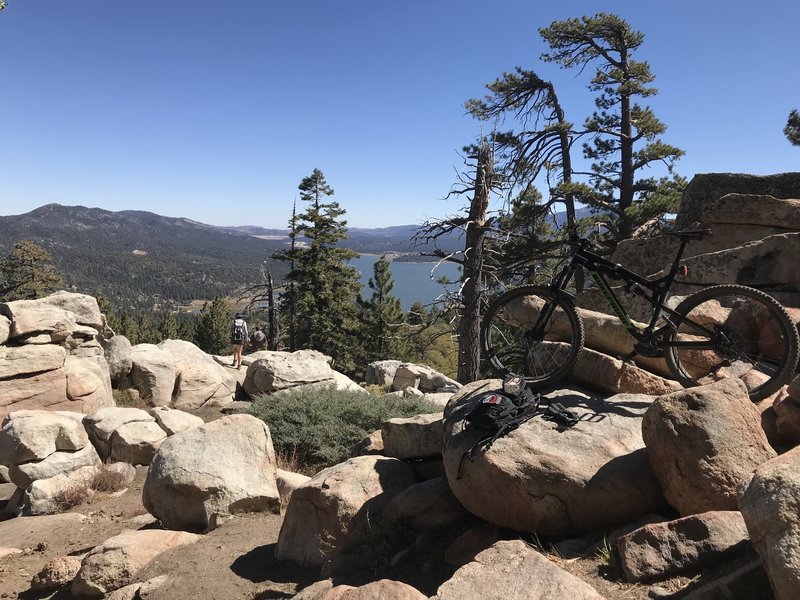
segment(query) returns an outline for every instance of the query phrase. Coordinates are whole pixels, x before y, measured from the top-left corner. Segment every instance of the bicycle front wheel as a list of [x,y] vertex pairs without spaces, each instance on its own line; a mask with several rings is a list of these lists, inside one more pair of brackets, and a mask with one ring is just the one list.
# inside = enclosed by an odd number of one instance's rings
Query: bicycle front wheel
[[665,356],[668,365],[678,381],[688,387],[705,384],[731,377],[737,377],[746,384],[751,401],[758,401],[774,393],[791,377],[798,359],[798,331],[785,309],[772,297],[756,289],[738,285],[719,285],[710,287],[688,297],[676,307],[675,328],[668,341]]
[[556,382],[568,374],[577,360],[584,343],[583,325],[572,302],[566,295],[554,294],[547,288],[532,286],[522,286],[507,291],[490,304],[481,326],[481,336],[484,355],[498,373],[503,376],[514,374],[522,376],[531,387],[546,387]]

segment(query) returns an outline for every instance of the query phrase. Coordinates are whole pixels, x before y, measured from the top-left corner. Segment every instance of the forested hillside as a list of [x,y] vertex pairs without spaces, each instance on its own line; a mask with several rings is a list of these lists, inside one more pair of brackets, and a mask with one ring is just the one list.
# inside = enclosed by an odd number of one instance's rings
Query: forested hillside
[[208,299],[229,294],[243,285],[260,280],[262,261],[278,280],[285,273],[286,265],[270,260],[271,254],[282,246],[282,240],[267,240],[226,231],[186,219],[165,217],[142,211],[113,212],[95,208],[71,207],[50,204],[23,215],[0,217],[0,253],[7,254],[15,242],[28,238],[48,250],[68,286],[85,293],[105,295],[121,310],[149,307],[158,299],[171,303],[183,303],[196,299]]
[[[17,241],[28,239],[48,250],[68,287],[84,293],[105,295],[119,311],[137,311],[158,304],[175,305],[229,295],[246,286],[261,281],[262,268],[270,270],[276,283],[281,281],[289,265],[270,259],[273,253],[287,246],[289,231],[255,226],[223,227],[204,224],[189,219],[166,217],[143,211],[111,211],[95,208],[49,204],[22,215],[0,216],[0,255],[6,255]],[[374,229],[352,228],[340,245],[364,254],[408,253],[411,259],[425,248],[412,246],[411,239],[417,228],[413,224]],[[443,244],[451,251],[464,242],[453,236]]]

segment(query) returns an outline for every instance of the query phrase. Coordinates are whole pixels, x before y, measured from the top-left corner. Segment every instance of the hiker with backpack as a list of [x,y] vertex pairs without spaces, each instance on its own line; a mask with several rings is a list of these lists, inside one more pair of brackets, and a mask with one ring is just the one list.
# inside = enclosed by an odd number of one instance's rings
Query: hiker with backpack
[[248,340],[248,332],[247,325],[243,313],[237,312],[234,317],[231,329],[231,343],[233,350],[233,359],[232,366],[241,369],[242,355],[242,351]]
[[262,329],[262,325],[258,325],[253,335],[252,341],[251,343],[253,351],[267,350],[267,339],[265,334]]

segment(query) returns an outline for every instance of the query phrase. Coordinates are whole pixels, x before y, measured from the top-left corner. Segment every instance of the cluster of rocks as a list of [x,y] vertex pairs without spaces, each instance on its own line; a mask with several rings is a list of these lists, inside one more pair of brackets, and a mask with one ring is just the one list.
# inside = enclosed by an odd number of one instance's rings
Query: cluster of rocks
[[88,413],[104,406],[113,406],[112,389],[109,370],[100,341],[106,324],[95,299],[90,296],[65,292],[58,292],[40,300],[21,300],[0,304],[0,419],[13,410],[32,409],[63,410]]
[[[800,541],[795,501],[800,489],[800,446],[778,455],[763,428],[761,410],[749,400],[744,384],[733,379],[658,396],[619,393],[603,400],[576,390],[561,390],[556,399],[582,417],[576,426],[566,429],[551,421],[531,419],[487,448],[477,444],[486,433],[465,426],[465,418],[484,394],[499,389],[499,379],[471,383],[452,396],[443,413],[387,421],[364,453],[308,477],[278,470],[268,425],[249,415],[228,415],[206,424],[197,424],[163,439],[151,461],[143,491],[143,505],[166,529],[130,531],[106,541],[72,566],[70,589],[75,597],[98,597],[121,588],[131,597],[159,581],[138,581],[135,575],[164,550],[194,541],[240,512],[285,512],[275,551],[276,557],[320,571],[320,580],[299,593],[297,598],[314,599],[351,597],[427,598],[407,583],[382,579],[359,587],[336,585],[337,575],[364,558],[363,550],[396,531],[404,532],[404,546],[394,548],[388,560],[399,565],[432,540],[447,540],[439,559],[451,572],[432,598],[443,599],[507,597],[554,597],[530,595],[533,583],[547,581],[548,594],[557,589],[561,597],[602,598],[601,593],[565,569],[546,549],[522,542],[519,536],[533,532],[567,558],[593,552],[591,532],[615,530],[608,538],[628,581],[652,585],[671,577],[729,563],[737,565],[725,577],[693,592],[694,597],[752,597],[737,591],[761,581],[760,595],[770,584],[777,599],[795,598],[800,587],[800,570],[792,558]],[[112,449],[115,434],[97,424],[111,419],[84,418],[85,435],[73,426],[77,419],[57,415],[37,445],[53,447],[68,439]],[[10,418],[2,435],[20,440],[35,429],[30,414]]]
[[[424,539],[468,526],[442,553],[455,572],[440,586],[436,598],[543,597],[531,592],[531,581],[545,581],[563,597],[601,598],[601,594],[568,573],[541,551],[514,540],[522,532],[533,532],[553,545],[563,557],[594,551],[588,538],[594,530],[617,530],[610,538],[628,581],[651,583],[745,557],[745,563],[692,597],[745,597],[738,591],[759,580],[764,584],[753,597],[762,597],[770,581],[776,598],[794,598],[800,590],[800,571],[789,557],[800,543],[800,530],[793,502],[800,484],[800,448],[779,456],[766,437],[759,408],[750,402],[742,382],[731,380],[654,397],[641,394],[620,394],[601,400],[577,391],[562,390],[556,399],[583,417],[577,426],[564,430],[552,422],[533,418],[485,450],[471,451],[485,434],[465,426],[465,418],[484,394],[499,389],[499,380],[486,380],[467,385],[451,399],[442,415],[390,420],[381,431],[382,453],[358,457],[320,472],[291,495],[275,555],[336,575],[337,565],[348,562],[347,549],[369,543],[370,538],[398,525]],[[304,590],[298,598],[333,598],[347,590],[326,580]],[[383,597],[393,598],[418,597],[399,590]],[[746,558],[754,547],[761,559]],[[431,466],[441,459],[443,472]],[[526,590],[524,595],[515,595],[511,590]]]
[[[682,262],[687,268],[686,275],[679,277],[673,289],[675,293],[687,295],[711,285],[736,283],[761,289],[777,298],[796,319],[800,319],[800,271],[792,258],[800,253],[800,173],[787,173],[770,176],[759,176],[736,174],[701,174],[694,177],[684,192],[676,218],[675,229],[706,227],[712,232],[702,240],[689,242]],[[680,243],[675,237],[658,236],[653,238],[626,240],[620,243],[611,260],[644,275],[658,274],[671,264]],[[589,308],[603,306],[599,293],[589,292],[578,301]],[[644,319],[646,305],[632,301],[630,309]]]
[[367,366],[365,380],[367,384],[380,386],[388,390],[393,394],[406,397],[417,396],[423,396],[431,402],[444,406],[454,392],[461,388],[461,384],[437,371],[427,366],[394,360],[384,360],[371,363]]
[[4,473],[2,478],[14,484],[17,489],[2,511],[5,517],[48,514],[60,511],[59,500],[66,492],[76,488],[91,489],[90,481],[102,471],[109,469],[119,470],[128,483],[134,478],[134,465],[149,465],[162,443],[171,435],[203,424],[203,420],[189,413],[164,407],[156,407],[146,411],[136,408],[104,407],[88,415],[67,411],[21,410],[11,412],[4,418],[0,435],[0,463]]

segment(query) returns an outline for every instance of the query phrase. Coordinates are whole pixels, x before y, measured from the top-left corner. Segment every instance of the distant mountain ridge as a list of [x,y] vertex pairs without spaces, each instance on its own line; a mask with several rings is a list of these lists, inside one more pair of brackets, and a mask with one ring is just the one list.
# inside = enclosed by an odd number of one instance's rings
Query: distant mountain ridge
[[[157,301],[173,304],[184,304],[192,300],[226,296],[243,286],[262,281],[262,269],[270,271],[276,281],[280,282],[288,266],[269,257],[288,243],[288,231],[254,226],[223,227],[206,224],[186,218],[167,217],[144,211],[127,210],[115,212],[97,208],[49,204],[22,215],[0,216],[0,256],[7,255],[14,243],[28,238],[48,250],[70,288],[86,293],[106,295],[120,310],[146,307]],[[390,252],[413,252],[409,238],[418,230],[414,224],[375,229],[353,228],[348,230],[350,237],[343,245],[365,254],[380,254]]]

